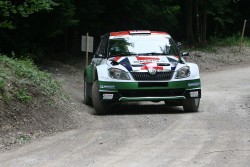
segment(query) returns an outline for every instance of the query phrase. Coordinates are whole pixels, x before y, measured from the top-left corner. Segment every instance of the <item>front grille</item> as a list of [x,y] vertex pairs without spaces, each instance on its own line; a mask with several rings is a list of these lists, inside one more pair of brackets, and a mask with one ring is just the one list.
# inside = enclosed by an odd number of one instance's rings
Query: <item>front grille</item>
[[166,89],[162,90],[158,89],[160,90],[119,90],[120,95],[123,97],[159,97],[176,96],[184,96],[185,92],[185,89]]
[[156,80],[170,80],[172,77],[174,73],[174,71],[171,71],[167,72],[158,72],[154,75],[152,75],[147,72],[131,72],[132,77],[136,80],[141,81]]

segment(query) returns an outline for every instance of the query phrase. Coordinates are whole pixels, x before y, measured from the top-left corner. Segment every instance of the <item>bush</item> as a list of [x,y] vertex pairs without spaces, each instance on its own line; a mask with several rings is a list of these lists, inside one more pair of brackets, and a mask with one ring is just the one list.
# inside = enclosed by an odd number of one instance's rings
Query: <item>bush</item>
[[54,80],[51,74],[39,70],[37,66],[33,62],[32,60],[27,58],[21,59],[10,58],[5,55],[0,55],[0,69],[1,67],[0,76],[0,100],[2,99],[6,102],[14,98],[18,99],[23,102],[27,102],[32,100],[32,96],[34,92],[38,92],[49,97],[56,95],[60,92],[60,84]]

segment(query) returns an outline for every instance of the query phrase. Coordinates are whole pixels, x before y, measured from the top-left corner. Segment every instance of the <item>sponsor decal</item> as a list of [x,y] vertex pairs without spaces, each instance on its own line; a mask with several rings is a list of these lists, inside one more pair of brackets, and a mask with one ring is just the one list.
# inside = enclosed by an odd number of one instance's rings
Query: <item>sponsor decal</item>
[[194,92],[190,92],[190,97],[199,97],[199,92],[197,91],[192,91]]
[[115,85],[100,85],[100,88],[103,89],[115,89]]
[[169,61],[171,65],[171,70],[174,71],[175,70],[179,60],[179,58],[175,56],[170,56],[172,57],[168,56],[167,58]]
[[162,62],[159,60],[140,60],[138,61],[134,61],[137,63],[146,63],[144,64],[148,63],[157,62]]
[[174,71],[178,62],[178,58],[174,56],[168,57],[170,56],[132,56],[128,57],[124,56],[125,57],[119,56],[117,56],[113,58],[108,60],[112,61],[112,60],[120,64],[126,68],[129,72],[134,71],[142,71],[144,70],[149,71],[149,69],[155,69],[156,71],[156,72],[168,70],[172,70]]
[[128,71],[132,71],[132,67],[128,58],[129,57],[124,57],[116,56],[118,57],[114,57],[112,60],[120,64],[125,67]]
[[121,57],[119,56],[115,57],[112,59],[117,62],[118,62]]
[[171,71],[175,71],[176,67],[171,67]]
[[113,99],[113,94],[103,94],[103,99],[109,100]]
[[153,62],[151,61],[155,60],[160,60],[160,58],[159,57],[155,57],[143,56],[136,56],[136,59],[140,61],[144,61],[142,60],[146,61],[144,60],[149,61]]
[[132,71],[132,69],[129,59],[126,57],[120,59],[123,59],[118,62],[125,67],[128,71]]
[[151,69],[162,70],[165,68],[162,66],[158,66],[157,63],[143,63],[145,64],[142,68],[141,66],[141,70],[148,70],[149,71]]
[[195,86],[200,86],[200,82],[194,82],[192,83],[188,83],[189,88],[190,87]]

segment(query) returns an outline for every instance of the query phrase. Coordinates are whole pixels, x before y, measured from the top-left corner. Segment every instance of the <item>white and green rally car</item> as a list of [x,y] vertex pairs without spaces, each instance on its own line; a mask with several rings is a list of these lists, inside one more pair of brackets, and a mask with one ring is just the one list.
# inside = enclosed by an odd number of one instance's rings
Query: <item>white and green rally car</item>
[[198,111],[199,104],[201,96],[201,88],[199,70],[197,64],[186,62],[183,57],[189,55],[189,53],[180,53],[180,45],[177,45],[168,33],[155,31],[122,31],[120,32],[112,32],[101,37],[101,41],[93,58],[90,65],[85,68],[84,73],[84,103],[88,105],[93,105],[95,110],[95,114],[106,114],[112,106],[118,102],[129,101],[152,101],[156,102],[160,101],[164,101],[166,105],[175,106],[183,106],[185,112],[194,112]]

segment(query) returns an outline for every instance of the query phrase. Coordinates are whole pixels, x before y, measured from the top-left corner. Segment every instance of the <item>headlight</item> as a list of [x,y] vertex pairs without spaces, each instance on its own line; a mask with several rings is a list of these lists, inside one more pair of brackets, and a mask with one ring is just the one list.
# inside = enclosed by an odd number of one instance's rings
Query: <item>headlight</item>
[[175,78],[178,79],[185,78],[190,76],[190,70],[189,66],[185,66],[183,67],[178,70]]
[[130,78],[127,72],[124,71],[116,68],[109,68],[108,71],[110,77],[115,79],[124,80],[130,80]]

